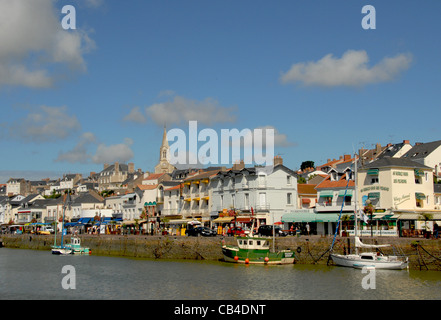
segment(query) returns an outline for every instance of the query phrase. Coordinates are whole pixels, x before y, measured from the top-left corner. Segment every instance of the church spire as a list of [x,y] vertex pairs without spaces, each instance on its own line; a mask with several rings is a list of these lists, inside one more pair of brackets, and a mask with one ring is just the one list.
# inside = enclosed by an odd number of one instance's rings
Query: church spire
[[164,129],[162,142],[161,149],[164,148],[169,148],[168,140],[167,139],[167,134],[166,127],[164,124]]

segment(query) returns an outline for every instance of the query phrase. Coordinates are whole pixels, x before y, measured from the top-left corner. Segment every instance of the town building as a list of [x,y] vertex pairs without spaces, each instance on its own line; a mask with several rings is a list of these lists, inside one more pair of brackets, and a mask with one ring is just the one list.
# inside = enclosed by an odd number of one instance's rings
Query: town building
[[425,143],[416,143],[409,151],[405,153],[402,157],[403,158],[414,161],[431,168],[434,172],[437,177],[441,177],[441,140]]
[[126,190],[123,186],[129,175],[135,173],[134,165],[133,163],[125,164],[121,164],[118,162],[116,162],[112,165],[104,164],[104,169],[99,173],[98,184],[98,188],[100,192],[106,190],[113,190],[115,194],[124,194]]
[[362,207],[369,205],[373,206],[373,219],[389,222],[383,228],[387,227],[387,230],[394,230],[402,235],[409,235],[425,228],[427,220],[441,220],[441,212],[435,209],[435,200],[432,168],[415,161],[409,160],[408,157],[397,158],[389,157],[384,157],[360,167],[357,176],[358,180],[359,200]]
[[212,220],[215,222],[227,222],[235,217],[231,217],[230,212],[234,212],[236,215],[244,217],[253,215],[257,220],[257,225],[264,224],[272,224],[276,222],[280,222],[283,214],[297,208],[297,176],[295,172],[283,165],[282,159],[278,159],[272,171],[268,173],[263,168],[253,167],[240,169],[234,167],[230,170],[224,172],[220,172],[211,177],[210,186],[212,189],[212,217],[219,216],[219,219]]
[[19,195],[27,195],[30,190],[30,183],[29,181],[24,179],[25,178],[10,178],[7,182],[6,191],[6,195],[10,196]]

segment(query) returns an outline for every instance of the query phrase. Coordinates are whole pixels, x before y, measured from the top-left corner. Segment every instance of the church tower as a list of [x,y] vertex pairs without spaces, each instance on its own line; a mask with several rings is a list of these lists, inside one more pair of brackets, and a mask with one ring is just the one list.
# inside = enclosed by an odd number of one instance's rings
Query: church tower
[[170,149],[167,138],[167,134],[165,126],[164,125],[164,130],[162,142],[160,149],[159,163],[155,166],[155,173],[172,173],[175,169],[176,168],[169,163],[170,153]]

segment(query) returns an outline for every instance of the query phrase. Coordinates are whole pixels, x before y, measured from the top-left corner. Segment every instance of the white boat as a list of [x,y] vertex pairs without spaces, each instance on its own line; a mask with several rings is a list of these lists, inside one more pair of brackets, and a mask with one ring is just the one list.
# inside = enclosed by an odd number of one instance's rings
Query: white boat
[[391,255],[385,255],[379,252],[364,252],[358,253],[358,248],[376,248],[387,247],[390,245],[373,245],[363,244],[359,238],[355,237],[356,254],[340,255],[342,254],[331,254],[331,257],[334,263],[339,266],[358,268],[369,267],[367,268],[384,269],[397,270],[406,269],[408,266],[408,258],[403,256]]
[[59,255],[68,255],[72,254],[72,249],[66,247],[60,246],[53,246],[51,252],[52,250],[52,254]]
[[[354,227],[355,254],[336,254],[332,252],[333,246],[331,246],[330,255],[334,263],[338,266],[357,268],[362,268],[366,267],[372,269],[372,268],[379,269],[400,270],[408,268],[408,257],[401,255],[385,255],[379,249],[383,247],[390,247],[389,244],[378,245],[368,244],[364,244],[357,235],[357,217],[358,213],[357,204],[357,192],[358,194],[357,185],[357,159],[355,156],[355,209],[354,218],[355,222]],[[363,248],[375,249],[375,251],[365,252],[361,252],[362,247]],[[339,228],[337,226],[336,236]],[[344,203],[342,205],[343,208]]]

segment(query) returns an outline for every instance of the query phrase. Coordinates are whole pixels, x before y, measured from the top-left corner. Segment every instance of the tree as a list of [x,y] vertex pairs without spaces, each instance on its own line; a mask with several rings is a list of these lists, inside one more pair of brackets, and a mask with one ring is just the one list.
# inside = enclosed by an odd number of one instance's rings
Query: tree
[[300,168],[302,171],[308,168],[314,168],[315,166],[314,161],[309,160],[307,161],[303,161]]

